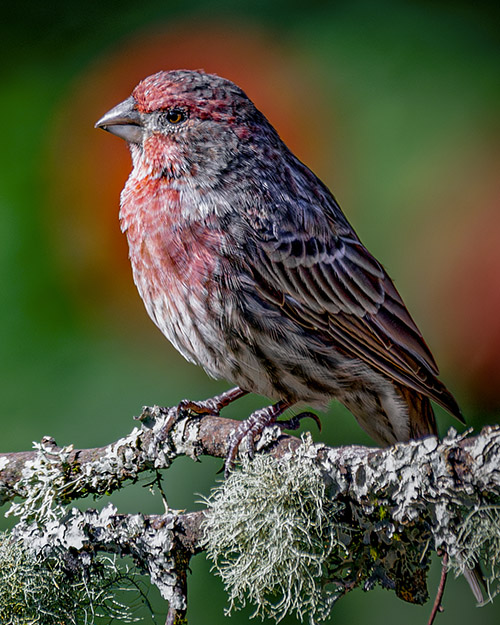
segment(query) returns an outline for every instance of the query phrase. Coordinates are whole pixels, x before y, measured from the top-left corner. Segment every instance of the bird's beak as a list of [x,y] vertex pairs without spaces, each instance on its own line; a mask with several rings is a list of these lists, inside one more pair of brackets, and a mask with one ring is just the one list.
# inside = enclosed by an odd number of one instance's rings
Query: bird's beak
[[96,128],[101,128],[121,138],[130,143],[141,143],[143,138],[144,126],[140,115],[136,107],[136,103],[134,98],[131,96],[106,113],[95,125]]

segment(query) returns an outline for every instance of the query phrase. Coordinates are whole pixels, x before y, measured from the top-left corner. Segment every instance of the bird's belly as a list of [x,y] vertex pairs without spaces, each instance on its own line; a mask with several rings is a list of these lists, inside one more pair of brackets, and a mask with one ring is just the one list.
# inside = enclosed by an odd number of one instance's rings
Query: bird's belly
[[[223,330],[225,314],[215,316],[206,302],[191,293],[189,297],[177,297],[165,292],[148,293],[148,286],[137,283],[138,287],[149,315],[163,334],[188,361],[203,367],[207,374],[216,379],[225,379],[249,391],[279,400],[280,396],[266,371],[265,365],[256,353],[255,345],[245,341],[227,325]],[[225,308],[221,302],[219,308]]]
[[[134,280],[150,317],[173,346],[189,361],[202,366],[211,377],[225,379],[247,390],[276,400],[286,397],[300,398],[311,403],[325,404],[331,396],[332,371],[318,371],[316,375],[320,377],[330,376],[329,393],[321,393],[306,383],[302,384],[297,370],[302,356],[294,350],[293,337],[284,342],[273,327],[268,335],[265,319],[269,320],[269,311],[260,311],[262,330],[255,326],[255,310],[249,319],[248,315],[236,302],[238,298],[229,292],[225,297],[198,284],[196,288],[180,281],[156,282],[139,267],[134,267]],[[280,316],[272,321],[282,326],[283,321]],[[284,328],[285,332],[292,330]]]
[[220,350],[216,350],[216,342],[207,319],[206,310],[202,310],[198,297],[191,293],[179,293],[180,289],[171,287],[167,289],[159,288],[147,281],[143,281],[140,276],[135,276],[135,281],[148,313],[151,318],[163,334],[182,355],[189,361],[202,366],[214,377],[216,377],[217,362],[220,358]]

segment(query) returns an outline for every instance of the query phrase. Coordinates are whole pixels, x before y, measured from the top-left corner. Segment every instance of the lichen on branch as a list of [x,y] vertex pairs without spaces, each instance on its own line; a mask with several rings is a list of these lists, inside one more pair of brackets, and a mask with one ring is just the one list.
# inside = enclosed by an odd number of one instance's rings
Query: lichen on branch
[[[393,590],[404,600],[422,604],[427,599],[426,576],[432,551],[441,550],[448,554],[450,568],[459,574],[481,561],[486,574],[489,598],[497,592],[500,578],[500,427],[489,427],[470,439],[453,431],[441,442],[433,437],[380,449],[353,446],[336,449],[282,434],[278,427],[267,428],[256,448],[264,450],[251,462],[247,460],[206,499],[207,511],[182,513],[169,510],[157,516],[123,515],[109,505],[100,511],[70,509],[71,501],[92,495],[100,498],[136,479],[143,472],[167,469],[178,455],[225,457],[231,432],[239,422],[208,415],[196,418],[175,408],[144,408],[140,424],[129,435],[105,447],[85,450],[58,446],[47,437],[30,452],[0,454],[0,503],[17,497],[9,512],[20,519],[10,535],[11,545],[23,546],[32,563],[57,557],[84,572],[95,566],[102,554],[132,555],[139,570],[147,573],[171,605],[167,623],[185,623],[187,570],[192,555],[206,549],[228,589],[230,609],[251,602],[257,615],[269,614],[278,620],[291,611],[314,622],[326,618],[336,600],[357,585],[367,590],[378,584]],[[2,579],[0,593],[7,587]]]
[[[252,462],[244,461],[241,470],[234,471],[225,482],[215,489],[206,503],[208,507],[204,524],[207,553],[223,581],[229,596],[230,610],[243,606],[248,602],[255,606],[254,616],[270,616],[278,620],[294,611],[301,621],[306,614],[328,616],[332,604],[345,590],[341,571],[348,560],[353,529],[340,520],[345,504],[327,494],[330,487],[311,452],[312,446],[308,444],[298,448],[295,454],[289,454],[279,460],[270,455],[258,455]],[[334,580],[332,571],[339,571],[338,580]]]
[[274,617],[278,621],[293,610],[301,620],[307,615],[312,623],[328,618],[333,602],[356,586],[368,590],[378,584],[395,591],[400,598],[413,603],[424,603],[428,598],[426,579],[431,553],[438,549],[448,554],[450,568],[460,575],[480,562],[485,565],[488,599],[498,593],[500,578],[500,484],[498,470],[490,470],[500,461],[499,429],[488,429],[474,439],[466,439],[453,431],[441,442],[434,438],[402,444],[376,451],[363,448],[330,449],[305,439],[303,445],[278,459],[269,454],[260,456],[231,475],[208,499],[205,546],[217,572],[222,578],[229,596],[229,611],[251,602],[255,608],[254,615]]

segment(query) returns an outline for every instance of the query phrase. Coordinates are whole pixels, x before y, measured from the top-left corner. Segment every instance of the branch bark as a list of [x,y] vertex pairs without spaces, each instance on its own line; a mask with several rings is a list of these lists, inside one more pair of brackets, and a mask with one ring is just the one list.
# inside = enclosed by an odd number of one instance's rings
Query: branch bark
[[[195,458],[201,455],[225,458],[230,434],[240,422],[213,416],[194,417],[177,409],[156,407],[143,409],[139,426],[125,437],[104,447],[78,450],[71,447],[58,447],[53,439],[45,437],[34,451],[0,454],[0,506],[16,497],[25,500],[24,504],[14,504],[11,510],[21,518],[15,534],[39,551],[55,547],[81,552],[111,551],[122,555],[132,554],[139,566],[147,571],[170,605],[169,620],[173,623],[184,623],[186,607],[186,574],[190,557],[205,548],[203,525],[204,512],[180,513],[168,512],[160,516],[121,515],[110,505],[100,512],[72,510],[65,518],[48,513],[41,524],[37,510],[48,510],[53,504],[62,505],[87,496],[108,494],[134,480],[144,471],[167,469],[177,456],[185,455]],[[309,443],[307,453],[320,468],[331,497],[339,500],[347,511],[341,522],[358,528],[364,524],[364,533],[376,535],[377,541],[389,543],[394,533],[403,534],[421,518],[430,526],[425,547],[444,548],[451,561],[470,565],[458,539],[465,518],[498,501],[500,490],[500,427],[486,427],[478,436],[465,438],[452,432],[441,442],[432,437],[383,449],[354,446],[335,448]],[[276,425],[266,429],[256,449],[264,449],[276,459],[292,458],[304,441],[284,434]],[[420,602],[426,592],[411,587],[417,577],[399,583],[394,581],[395,567],[366,583],[366,588],[377,581],[395,588],[399,597]],[[375,523],[372,516],[377,506],[388,510],[386,522]],[[386,566],[394,555],[388,547],[380,558],[381,566]],[[346,590],[353,586],[350,579],[343,582]]]

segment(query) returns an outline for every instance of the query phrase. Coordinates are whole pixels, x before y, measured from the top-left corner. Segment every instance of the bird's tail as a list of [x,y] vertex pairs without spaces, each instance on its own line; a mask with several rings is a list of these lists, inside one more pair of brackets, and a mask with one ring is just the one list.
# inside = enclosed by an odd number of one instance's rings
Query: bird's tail
[[417,439],[432,435],[438,436],[437,426],[433,409],[429,398],[405,386],[397,385],[398,390],[408,407],[409,427],[409,439]]

